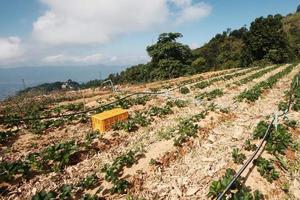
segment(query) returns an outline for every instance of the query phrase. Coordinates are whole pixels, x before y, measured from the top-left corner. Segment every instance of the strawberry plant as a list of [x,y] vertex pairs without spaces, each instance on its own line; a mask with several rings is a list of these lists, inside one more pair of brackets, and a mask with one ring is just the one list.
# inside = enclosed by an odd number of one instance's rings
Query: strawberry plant
[[241,153],[240,152],[238,148],[234,148],[232,152],[232,156],[234,163],[240,164],[244,164],[243,163],[246,158],[245,154]]
[[194,125],[190,120],[184,120],[179,123],[179,135],[178,137],[174,139],[174,144],[175,146],[179,146],[189,138],[192,137],[196,137],[197,132],[198,128],[198,125]]
[[52,200],[56,199],[63,200],[72,199],[72,186],[70,185],[63,185],[57,190],[59,191],[51,191],[47,192],[44,190],[41,191],[35,194],[32,198],[32,200]]
[[161,107],[154,106],[149,109],[147,113],[150,116],[157,116],[162,117],[169,114],[172,114],[173,112],[170,107],[171,106],[165,105],[167,106]]
[[280,154],[284,154],[286,149],[292,144],[292,139],[290,134],[289,134],[287,129],[282,125],[278,125],[277,130],[273,130],[272,132],[267,139],[266,150],[270,153],[275,155],[279,153]]
[[255,144],[251,144],[251,142],[248,138],[245,142],[244,147],[245,150],[250,151],[254,151],[258,148],[257,147]]
[[2,181],[6,181],[8,182],[14,180],[15,175],[22,174],[20,175],[25,176],[29,174],[30,167],[25,163],[21,161],[18,161],[10,163],[6,162],[1,162],[0,165],[0,180]]
[[205,99],[209,101],[221,96],[225,93],[222,92],[224,91],[220,89],[216,89],[210,92],[205,92],[200,94],[196,96],[195,97],[195,98],[201,100]]
[[247,101],[253,102],[257,100],[261,96],[263,91],[267,89],[271,89],[278,81],[280,79],[291,72],[296,65],[290,65],[280,72],[270,77],[265,81],[263,81],[257,84],[250,89],[248,90],[246,90],[239,94],[237,97],[238,100],[241,101],[244,99],[249,100]]
[[255,166],[257,166],[257,169],[261,176],[262,176],[268,180],[268,181],[272,183],[273,181],[278,179],[279,178],[279,174],[278,173],[275,169],[272,163],[268,160],[264,158],[260,157],[253,161]]
[[254,131],[253,135],[253,139],[262,139],[264,136],[267,130],[269,125],[264,121],[260,121],[257,125]]
[[276,65],[276,66],[266,69],[262,70],[251,75],[244,78],[239,81],[235,82],[234,84],[238,85],[242,85],[247,83],[253,80],[253,79],[257,79],[257,78],[261,77],[267,73],[268,73],[280,67],[280,65]]
[[179,91],[180,91],[181,94],[187,94],[191,91],[186,87],[180,87]]
[[[258,191],[255,191],[252,195],[252,192],[251,188],[247,187],[246,186],[242,184],[242,178],[238,178],[231,187],[229,191],[226,194],[226,199],[225,197],[222,199],[236,200],[238,199],[251,200],[255,199],[256,200],[264,199],[262,194]],[[209,189],[208,197],[217,198],[225,189],[232,179],[233,177],[236,173],[233,169],[226,169],[226,173],[225,174],[220,180],[212,182]]]
[[280,101],[278,105],[278,109],[281,111],[284,111],[288,109],[288,103],[281,101]]
[[187,106],[187,101],[182,100],[178,99],[170,101],[169,100],[166,104],[167,106],[172,107],[177,106],[178,108],[182,108]]
[[115,159],[111,165],[107,164],[105,164],[101,171],[106,174],[105,175],[105,180],[112,183],[113,187],[110,189],[111,193],[123,193],[129,186],[129,182],[123,179],[119,178],[121,172],[125,166],[128,167],[132,166],[135,162],[137,158],[139,155],[139,150],[138,150],[133,151],[131,150],[127,152],[127,153],[120,156]]
[[0,144],[4,144],[8,142],[17,136],[18,132],[19,131],[6,131],[4,132],[0,131]]
[[96,186],[96,185],[99,181],[98,180],[98,176],[97,178],[96,174],[91,174],[93,175],[89,175],[87,176],[77,184],[77,186],[82,188],[85,189],[91,189]]

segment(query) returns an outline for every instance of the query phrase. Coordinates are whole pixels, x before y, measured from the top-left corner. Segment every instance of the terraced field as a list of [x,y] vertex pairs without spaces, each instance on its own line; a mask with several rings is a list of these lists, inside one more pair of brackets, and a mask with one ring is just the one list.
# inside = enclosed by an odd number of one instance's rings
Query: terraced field
[[[121,87],[119,92],[96,92],[87,96],[88,91],[82,91],[82,95],[73,95],[72,101],[59,97],[47,104],[25,100],[20,105],[6,104],[1,105],[0,145],[1,149],[0,166],[0,194],[3,199],[149,199],[215,199],[222,193],[235,174],[256,150],[274,114],[289,110],[288,114],[277,118],[271,127],[271,133],[267,138],[254,161],[250,163],[235,183],[226,194],[228,199],[300,199],[300,123],[300,88],[297,78],[300,74],[300,64],[288,64],[244,69],[238,69],[202,74],[187,78],[182,78],[146,85]],[[130,117],[127,122],[115,124],[114,129],[103,135],[91,131],[90,115],[115,107],[122,107],[129,110]],[[131,96],[133,92],[140,92]]]

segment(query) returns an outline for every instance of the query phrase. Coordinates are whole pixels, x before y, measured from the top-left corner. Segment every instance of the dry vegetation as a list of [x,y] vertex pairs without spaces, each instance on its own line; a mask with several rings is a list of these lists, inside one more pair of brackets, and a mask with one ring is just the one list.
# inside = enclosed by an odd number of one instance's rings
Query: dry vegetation
[[[130,85],[119,87],[119,92],[83,90],[79,93],[40,95],[15,98],[1,104],[0,147],[0,198],[7,199],[168,199],[213,199],[222,191],[235,173],[252,154],[274,112],[286,109],[292,81],[300,72],[300,65],[293,64],[219,71],[144,85]],[[300,112],[300,91],[299,87],[293,93],[292,108],[286,118],[280,118],[278,127],[272,129],[272,135],[267,139],[268,143],[253,164],[248,167],[227,195],[228,199],[242,198],[247,199],[300,199],[300,130],[299,126]],[[130,118],[127,122],[116,124],[112,130],[103,135],[91,130],[90,115],[116,107],[122,107],[129,110]],[[166,93],[155,95],[139,95],[118,101],[114,104],[103,106],[105,104],[119,99],[131,93],[145,91],[166,91]],[[17,122],[24,118],[42,118],[35,120]],[[58,116],[51,119],[42,119],[46,116]],[[81,114],[71,115],[78,112]]]

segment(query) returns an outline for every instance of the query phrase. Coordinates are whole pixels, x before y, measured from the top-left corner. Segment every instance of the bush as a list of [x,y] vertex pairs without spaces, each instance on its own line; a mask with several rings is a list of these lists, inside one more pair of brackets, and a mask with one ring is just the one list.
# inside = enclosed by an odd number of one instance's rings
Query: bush
[[190,90],[186,87],[181,87],[180,90],[181,95],[182,94],[186,94],[190,92]]

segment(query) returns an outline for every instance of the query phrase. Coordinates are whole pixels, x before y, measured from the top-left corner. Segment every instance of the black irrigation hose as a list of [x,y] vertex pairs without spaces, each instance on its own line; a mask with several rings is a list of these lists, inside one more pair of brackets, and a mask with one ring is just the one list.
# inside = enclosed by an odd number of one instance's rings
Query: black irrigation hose
[[[258,147],[251,157],[247,161],[240,169],[235,175],[225,189],[217,198],[217,200],[221,200],[229,190],[234,183],[240,176],[248,166],[254,159],[266,140],[269,135],[271,128],[275,120],[275,118],[274,116],[268,127],[265,133],[263,138]],[[293,86],[292,87],[290,91],[288,107],[287,108],[282,114],[278,115],[278,117],[281,117],[285,115],[289,112],[292,103],[292,99],[295,88],[298,86],[297,83]]]
[[[100,108],[115,104],[116,103],[123,100],[133,96],[140,95],[157,95],[164,94],[168,92],[173,91],[187,85],[194,84],[198,83],[196,82],[194,83],[186,83],[176,87],[168,90],[169,91],[157,92],[141,92],[133,93],[121,98],[109,103],[102,105],[99,107],[83,111],[79,112],[61,115],[57,115],[41,117],[31,118],[16,119],[6,120],[4,118],[0,118],[0,122],[3,123],[3,122],[7,123],[12,122],[16,122],[40,120],[48,119],[61,118],[73,116],[83,114],[94,111]],[[234,73],[240,69],[236,69],[238,70],[233,70],[234,72],[232,73]],[[224,76],[222,75],[221,75],[219,76]],[[200,82],[204,80],[199,81]]]
[[109,103],[102,105],[99,107],[87,110],[74,113],[67,114],[61,115],[57,115],[41,117],[33,118],[14,119],[10,120],[2,120],[5,122],[18,122],[25,121],[42,120],[47,119],[60,118],[72,116],[83,114],[94,111],[100,108],[115,104],[116,103],[123,100],[136,95],[157,95],[165,93],[166,92],[156,92],[158,93],[152,92],[136,92],[138,93],[133,93],[121,98]]

